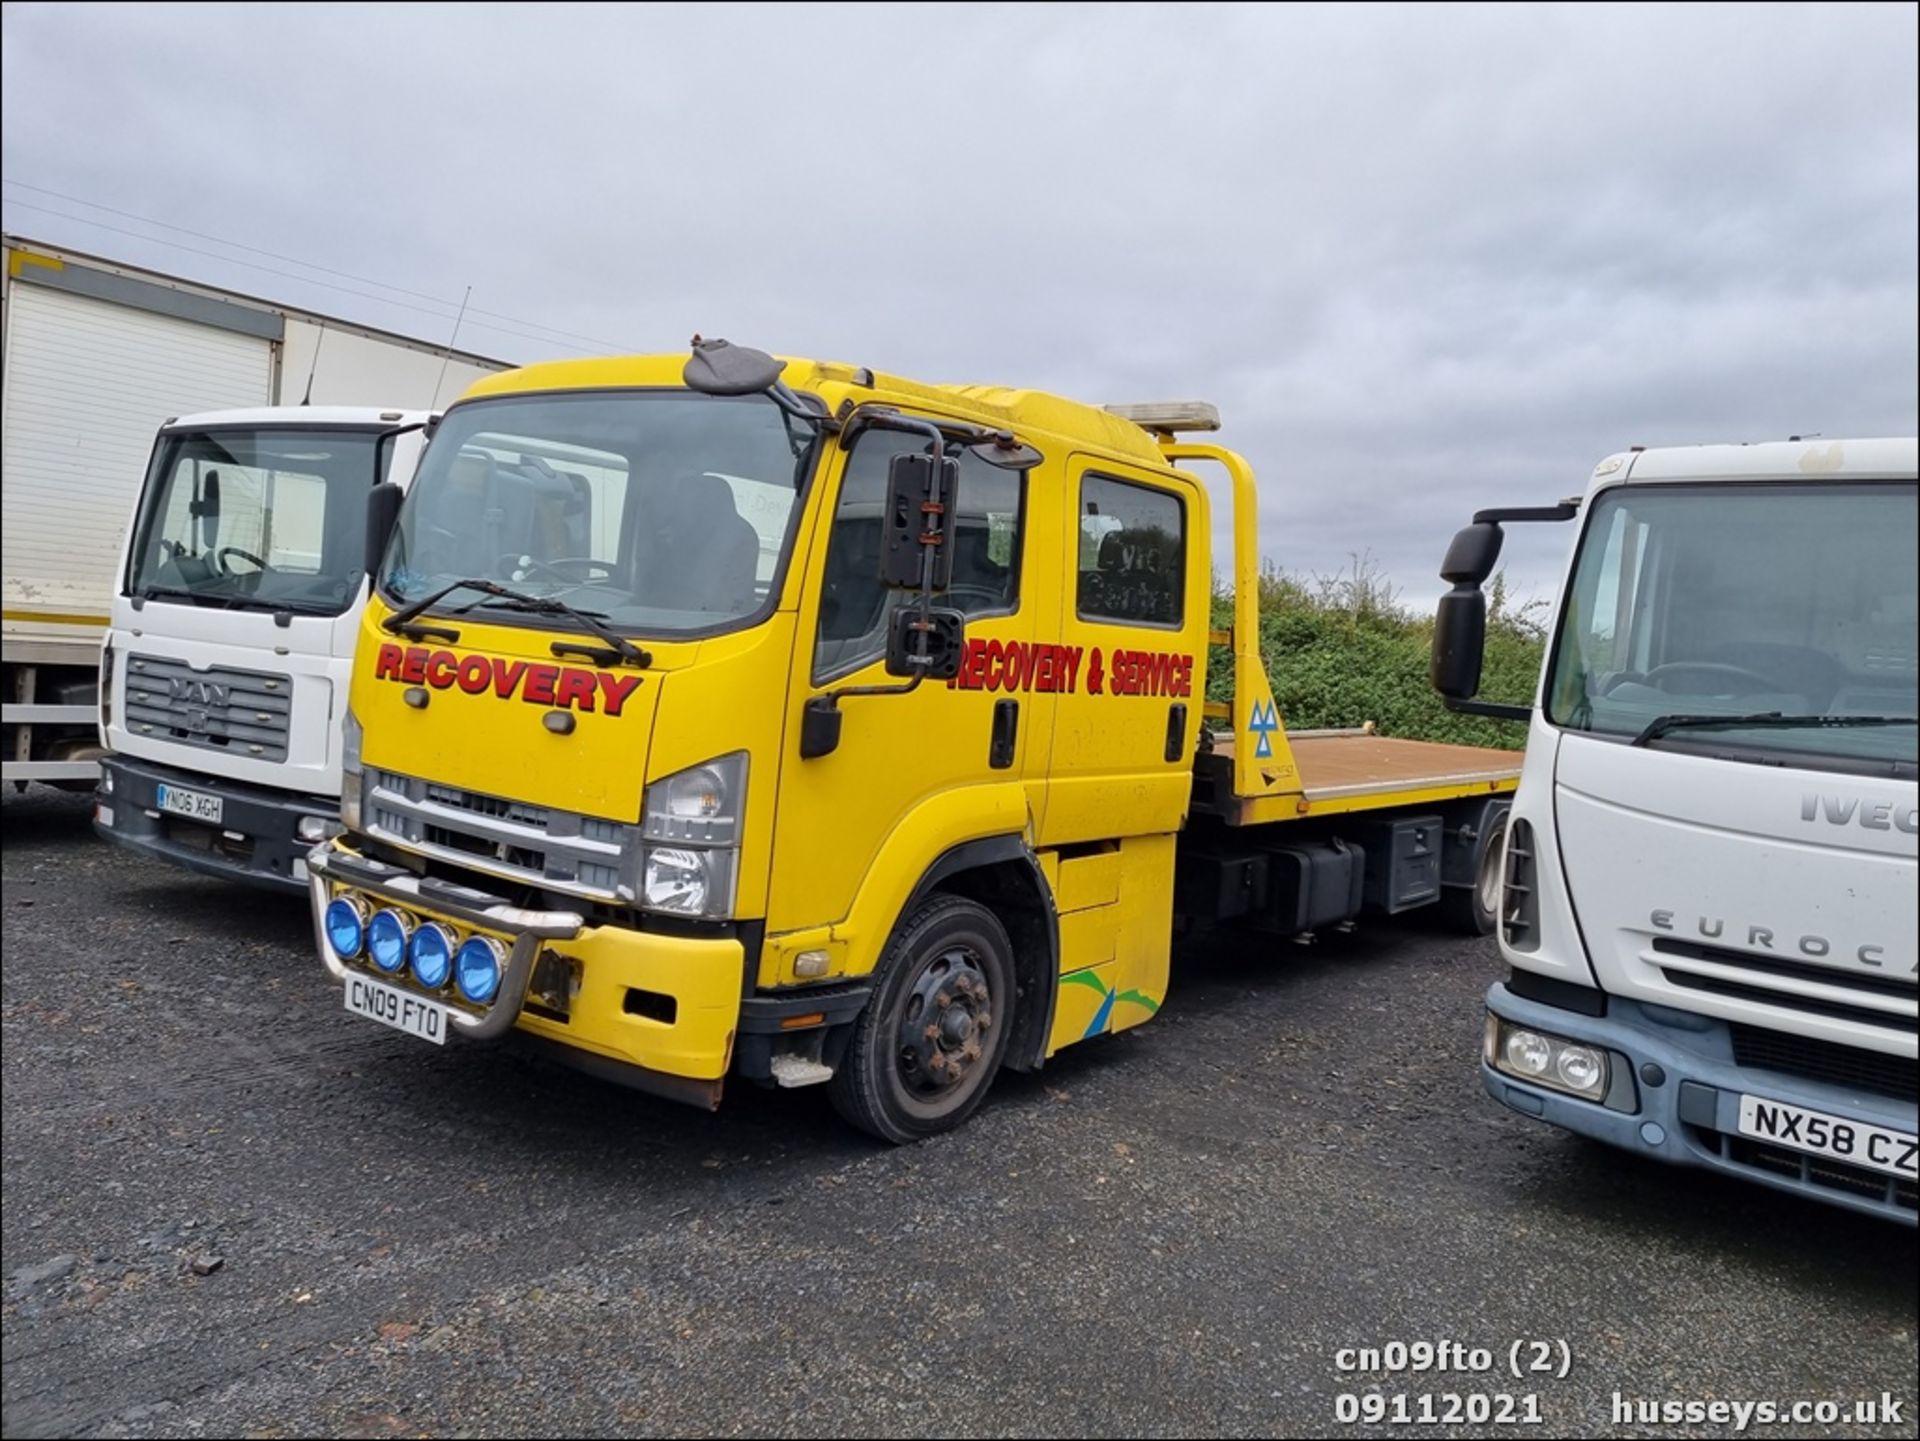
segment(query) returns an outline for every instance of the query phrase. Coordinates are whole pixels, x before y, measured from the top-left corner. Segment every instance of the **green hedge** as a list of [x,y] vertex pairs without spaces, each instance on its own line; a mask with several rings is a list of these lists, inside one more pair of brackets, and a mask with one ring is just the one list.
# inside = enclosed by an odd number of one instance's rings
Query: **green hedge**
[[[1524,728],[1514,723],[1457,715],[1445,709],[1427,680],[1433,617],[1408,611],[1372,563],[1363,557],[1344,575],[1303,581],[1271,567],[1261,579],[1261,645],[1279,712],[1289,729],[1353,726],[1372,720],[1383,734],[1409,738],[1518,748],[1524,741]],[[1491,581],[1488,636],[1481,694],[1487,700],[1527,702],[1533,697],[1543,652],[1545,601],[1513,606],[1501,575]],[[1224,701],[1232,690],[1230,653],[1216,648],[1209,669],[1208,698]],[[1232,590],[1216,585],[1213,623],[1222,629],[1232,624]]]

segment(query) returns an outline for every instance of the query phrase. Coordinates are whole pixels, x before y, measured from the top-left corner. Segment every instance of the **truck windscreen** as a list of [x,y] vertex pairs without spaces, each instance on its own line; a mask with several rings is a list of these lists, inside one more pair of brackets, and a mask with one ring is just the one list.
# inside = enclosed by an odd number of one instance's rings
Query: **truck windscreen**
[[[1563,609],[1547,681],[1546,714],[1558,726],[1629,740],[1656,734],[1658,746],[1744,760],[1855,772],[1913,774],[1916,757],[1916,487],[1910,482],[1883,483],[1623,486],[1599,493],[1590,509]],[[1710,717],[1757,717],[1751,726]]]
[[[766,396],[716,397],[684,391],[635,391],[509,396],[468,402],[449,411],[432,440],[404,506],[381,580],[382,593],[392,605],[412,603],[457,579],[484,579],[579,607],[620,632],[657,636],[708,634],[742,624],[771,608],[814,447],[815,428],[789,418]],[[522,608],[511,615],[514,625],[559,624]],[[473,604],[471,595],[449,597],[447,609]]]
[[353,603],[362,581],[367,496],[391,448],[380,446],[380,430],[225,428],[163,433],[146,484],[127,580],[131,595],[195,604],[338,615]]

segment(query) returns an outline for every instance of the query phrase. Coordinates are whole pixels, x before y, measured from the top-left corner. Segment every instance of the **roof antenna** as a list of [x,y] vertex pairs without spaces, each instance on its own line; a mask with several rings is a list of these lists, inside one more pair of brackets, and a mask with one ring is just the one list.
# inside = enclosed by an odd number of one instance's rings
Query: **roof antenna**
[[437,408],[438,398],[450,360],[451,353],[471,295],[472,286],[469,284],[466,289],[454,323],[453,329],[443,353],[442,365],[428,409],[432,410]]
[[317,338],[303,397],[300,403],[302,407],[309,406],[311,402],[311,394],[319,356],[326,332],[326,328],[323,321]]

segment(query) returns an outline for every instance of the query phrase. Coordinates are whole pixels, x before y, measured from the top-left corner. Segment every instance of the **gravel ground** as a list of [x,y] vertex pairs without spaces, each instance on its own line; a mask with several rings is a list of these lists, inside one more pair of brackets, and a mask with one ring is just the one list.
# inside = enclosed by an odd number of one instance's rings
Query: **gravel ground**
[[[1774,1434],[1913,1435],[1916,1398],[1915,1233],[1752,1188],[1650,1165],[1520,1120],[1483,1097],[1475,1070],[1480,992],[1499,970],[1490,948],[1415,926],[1376,926],[1311,948],[1188,943],[1163,1015],[1144,1029],[1069,1052],[1036,1077],[1002,1076],[987,1107],[961,1132],[909,1149],[883,1149],[841,1128],[820,1094],[737,1091],[715,1116],[636,1096],[509,1050],[427,1046],[348,1015],[311,956],[305,908],[133,859],[93,840],[85,799],[38,791],[4,799],[4,1430],[7,1435],[822,1434],[1395,1434],[1393,1426],[1339,1425],[1340,1395],[1533,1394],[1548,1433],[1730,1434],[1730,1426],[1615,1426],[1611,1400],[1896,1400],[1906,1407],[1898,1425],[1774,1428]],[[1343,1374],[1338,1350],[1402,1340],[1506,1349],[1530,1338],[1569,1345],[1567,1376]],[[1468,1425],[1442,1434],[1511,1434],[1528,1428]]]

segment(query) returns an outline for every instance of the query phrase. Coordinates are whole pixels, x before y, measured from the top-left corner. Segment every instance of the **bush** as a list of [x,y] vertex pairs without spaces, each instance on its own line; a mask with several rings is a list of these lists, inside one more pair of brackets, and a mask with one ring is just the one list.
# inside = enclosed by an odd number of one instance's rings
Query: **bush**
[[[1515,724],[1448,712],[1427,680],[1433,617],[1408,611],[1369,556],[1356,556],[1347,573],[1301,580],[1268,565],[1260,580],[1262,650],[1280,716],[1291,730],[1354,726],[1373,720],[1383,735],[1517,749],[1524,743],[1524,730]],[[1488,632],[1481,694],[1485,699],[1525,703],[1533,697],[1543,653],[1546,602],[1537,599],[1514,607],[1501,574],[1490,583]],[[1231,692],[1231,656],[1216,648],[1209,667],[1208,699],[1225,700]],[[1213,605],[1215,627],[1226,628],[1232,623],[1232,589],[1216,584]]]

